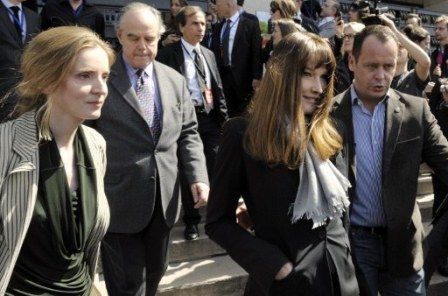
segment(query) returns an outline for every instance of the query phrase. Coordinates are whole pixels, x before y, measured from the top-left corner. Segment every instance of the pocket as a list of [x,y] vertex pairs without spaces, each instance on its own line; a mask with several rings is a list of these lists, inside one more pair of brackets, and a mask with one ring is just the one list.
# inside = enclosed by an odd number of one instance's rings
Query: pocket
[[411,143],[420,139],[420,136],[418,136],[408,139],[400,141],[397,142],[397,145]]

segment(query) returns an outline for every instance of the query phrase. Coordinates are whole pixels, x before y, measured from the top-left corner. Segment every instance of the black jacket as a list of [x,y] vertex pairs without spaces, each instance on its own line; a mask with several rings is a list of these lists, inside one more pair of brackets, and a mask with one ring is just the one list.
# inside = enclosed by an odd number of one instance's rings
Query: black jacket
[[[216,161],[214,181],[211,186],[211,194],[208,202],[206,231],[209,237],[225,249],[233,259],[249,273],[249,278],[244,295],[256,296],[269,295],[287,296],[298,295],[331,295],[332,285],[329,273],[328,257],[333,261],[339,279],[340,295],[349,296],[358,295],[358,288],[351,259],[348,238],[341,219],[334,219],[325,226],[312,229],[312,222],[304,219],[292,224],[289,209],[295,199],[300,179],[299,169],[292,170],[283,165],[271,166],[262,161],[256,160],[246,153],[242,144],[247,122],[240,117],[228,121],[224,127],[222,140]],[[240,196],[243,197],[255,229],[255,236],[250,234],[236,223],[235,213]],[[281,281],[275,281],[274,277],[283,265],[288,262],[293,262],[294,269],[290,276]],[[335,159],[336,166],[344,173],[348,172],[344,149]]]
[[[210,113],[216,120],[219,126],[220,126],[228,119],[226,103],[222,87],[222,83],[213,52],[201,45],[201,51],[205,58],[211,75],[212,89],[214,108]],[[174,69],[185,77],[184,58],[181,42],[180,40],[160,50],[156,58],[160,62]]]
[[[236,31],[232,54],[231,58],[232,62],[231,70],[238,88],[238,91],[243,98],[253,91],[252,86],[253,79],[262,79],[261,48],[261,36],[259,22],[246,16],[246,12],[240,15],[238,26]],[[211,48],[215,55],[219,71],[222,75],[223,67],[223,63],[221,53],[221,30],[226,21],[223,21],[214,28]]]

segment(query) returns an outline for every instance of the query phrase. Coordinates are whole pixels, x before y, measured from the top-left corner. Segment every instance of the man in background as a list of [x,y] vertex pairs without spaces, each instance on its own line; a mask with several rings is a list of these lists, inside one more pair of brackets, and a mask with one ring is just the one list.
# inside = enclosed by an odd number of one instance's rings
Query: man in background
[[23,5],[24,0],[1,0],[0,3],[0,122],[8,120],[9,115],[13,110],[17,102],[17,95],[12,93],[6,98],[3,97],[8,94],[20,80],[20,63],[22,53],[27,43],[39,32],[40,26],[39,18],[37,14]]

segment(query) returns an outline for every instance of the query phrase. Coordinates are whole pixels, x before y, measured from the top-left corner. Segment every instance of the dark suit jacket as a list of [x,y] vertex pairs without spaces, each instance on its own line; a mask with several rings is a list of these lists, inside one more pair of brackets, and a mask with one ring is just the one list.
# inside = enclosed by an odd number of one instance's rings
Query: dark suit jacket
[[[150,221],[154,208],[156,196],[156,190],[160,190],[161,202],[166,223],[169,227],[173,225],[179,214],[179,178],[178,165],[180,161],[184,169],[183,173],[189,184],[196,182],[208,183],[208,179],[202,143],[197,130],[197,124],[195,112],[189,96],[185,81],[181,75],[172,69],[158,62],[154,62],[154,70],[157,79],[162,108],[162,131],[158,142],[154,143],[149,129],[140,109],[136,95],[126,71],[121,53],[112,68],[112,75],[108,84],[109,94],[102,110],[102,116],[91,125],[106,138],[108,163],[105,179],[105,189],[111,212],[111,220],[109,231],[119,233],[135,233],[141,231]],[[161,188],[156,188],[159,183]]]
[[87,27],[94,31],[103,38],[105,38],[105,24],[104,17],[98,9],[92,4],[84,0],[82,1],[83,7],[78,16],[74,14],[69,0],[48,0],[43,8],[41,12],[42,30],[48,29],[52,27],[67,26],[74,26],[72,25]]
[[[231,70],[236,82],[238,86],[238,91],[243,98],[253,91],[252,86],[253,79],[261,79],[262,75],[261,52],[261,36],[259,22],[247,17],[244,12],[240,17],[233,45],[233,49],[231,58],[232,62]],[[221,30],[226,21],[223,21],[214,28],[212,39],[212,51],[214,52],[221,75],[222,73],[223,63],[221,53]]]
[[[312,229],[312,221],[302,220],[292,224],[289,212],[290,206],[294,203],[300,179],[299,169],[291,170],[283,165],[269,166],[265,162],[256,160],[246,153],[243,147],[243,139],[246,128],[246,121],[240,117],[228,121],[224,127],[222,140],[216,161],[214,177],[207,209],[207,218],[206,231],[209,236],[226,250],[232,258],[250,274],[244,295],[274,295],[283,296],[302,295],[331,295],[331,284],[326,257],[328,253],[336,267],[342,296],[358,295],[357,285],[351,260],[347,235],[340,219],[334,219],[325,226]],[[250,234],[236,223],[235,213],[240,196],[243,196],[255,230],[255,236]],[[294,272],[285,281],[274,281],[274,276],[286,262],[293,262]],[[344,149],[335,159],[335,163],[342,173],[348,172]]]
[[[228,117],[227,114],[227,109],[220,76],[217,66],[214,54],[210,50],[203,46],[201,46],[201,51],[204,56],[211,75],[212,88],[214,109],[209,113],[215,119],[220,127]],[[174,69],[185,77],[185,63],[181,40],[160,50],[156,58],[160,62]]]
[[[14,24],[11,20],[7,9],[0,0],[0,99],[12,88],[19,82],[20,78],[19,69],[20,71],[20,61],[22,53],[26,44],[39,32],[40,26],[39,16],[34,12],[23,6],[26,22],[26,31],[27,33],[24,44],[20,41],[20,37],[15,28]],[[12,96],[5,104],[0,104],[0,122],[5,119],[8,114],[12,111],[16,103],[16,97]]]
[[[430,69],[431,81],[435,81],[440,77],[433,75],[434,68],[436,67],[437,63],[437,58],[439,51],[440,53],[441,48],[437,48],[432,52],[430,57],[431,59],[431,67]],[[442,75],[441,77],[445,77],[444,78],[448,77],[448,66],[446,62],[447,60],[448,62],[448,44],[444,49],[443,57],[441,65]]]
[[310,18],[306,17],[305,15],[301,15],[300,18],[300,19],[295,18],[294,21],[298,23],[306,30],[311,33],[318,34],[319,34],[319,31],[316,22]]
[[[420,164],[424,161],[443,179],[448,179],[448,143],[441,131],[425,100],[398,92],[391,89],[390,96],[387,101],[382,174],[382,196],[387,222],[387,236],[386,259],[389,271],[396,276],[406,276],[422,267],[423,261],[422,241],[424,234],[419,208],[416,201],[417,185]],[[350,89],[334,98],[334,104],[333,115],[344,122],[347,129],[347,136],[349,147],[349,158],[350,168],[349,175],[352,187],[349,191],[351,200],[358,198],[355,193],[356,183],[356,161]]]

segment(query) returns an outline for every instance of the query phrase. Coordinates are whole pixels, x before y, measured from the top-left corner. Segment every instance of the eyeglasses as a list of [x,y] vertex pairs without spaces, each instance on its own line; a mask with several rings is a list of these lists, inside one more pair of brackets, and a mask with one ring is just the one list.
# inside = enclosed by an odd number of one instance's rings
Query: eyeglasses
[[345,39],[355,39],[353,38],[357,35],[355,34],[344,34],[341,36]]

